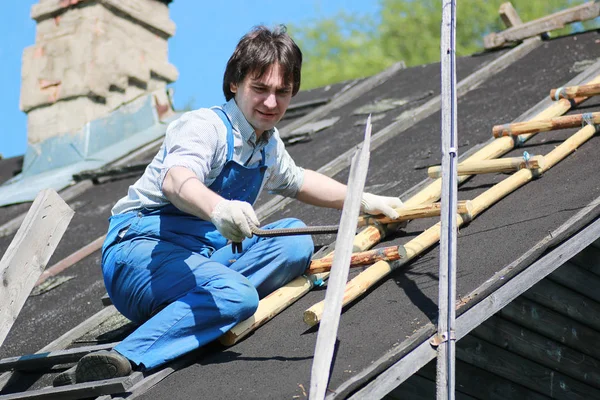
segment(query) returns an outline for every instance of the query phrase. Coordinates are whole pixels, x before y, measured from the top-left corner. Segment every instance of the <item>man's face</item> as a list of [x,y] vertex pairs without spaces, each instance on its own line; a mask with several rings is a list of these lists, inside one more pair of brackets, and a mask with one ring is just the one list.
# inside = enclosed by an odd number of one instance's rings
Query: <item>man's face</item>
[[283,116],[289,105],[292,95],[292,83],[286,86],[278,63],[269,67],[260,79],[257,79],[255,74],[249,73],[240,84],[230,84],[230,89],[235,95],[235,101],[247,120],[254,129],[256,134],[259,139],[263,132],[273,128],[276,124]]

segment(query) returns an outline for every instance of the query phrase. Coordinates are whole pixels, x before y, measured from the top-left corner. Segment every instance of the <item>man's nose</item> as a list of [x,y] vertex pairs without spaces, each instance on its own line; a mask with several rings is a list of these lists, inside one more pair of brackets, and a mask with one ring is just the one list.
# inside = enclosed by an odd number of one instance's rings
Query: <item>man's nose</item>
[[277,104],[276,95],[272,93],[268,95],[264,102],[264,105],[269,108],[275,108]]

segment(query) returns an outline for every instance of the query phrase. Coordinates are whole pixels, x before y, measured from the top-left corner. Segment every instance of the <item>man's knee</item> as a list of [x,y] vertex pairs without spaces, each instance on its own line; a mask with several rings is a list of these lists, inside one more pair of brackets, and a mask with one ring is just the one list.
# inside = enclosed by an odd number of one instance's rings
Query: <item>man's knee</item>
[[217,289],[219,294],[219,298],[221,314],[229,317],[240,322],[252,316],[255,312],[259,303],[259,297],[257,291],[247,278],[240,276],[236,279],[229,279],[225,282],[218,285]]

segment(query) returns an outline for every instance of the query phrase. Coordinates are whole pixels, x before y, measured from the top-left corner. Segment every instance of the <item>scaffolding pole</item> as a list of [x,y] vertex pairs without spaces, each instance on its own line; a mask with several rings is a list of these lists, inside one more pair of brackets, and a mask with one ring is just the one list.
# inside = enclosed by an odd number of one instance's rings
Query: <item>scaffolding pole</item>
[[441,85],[442,113],[441,132],[442,154],[441,230],[440,244],[438,333],[434,345],[438,345],[436,391],[438,400],[454,400],[455,384],[455,338],[454,334],[455,316],[456,280],[456,246],[457,220],[456,216],[457,198],[457,112],[455,42],[456,16],[456,0],[442,0],[441,53]]

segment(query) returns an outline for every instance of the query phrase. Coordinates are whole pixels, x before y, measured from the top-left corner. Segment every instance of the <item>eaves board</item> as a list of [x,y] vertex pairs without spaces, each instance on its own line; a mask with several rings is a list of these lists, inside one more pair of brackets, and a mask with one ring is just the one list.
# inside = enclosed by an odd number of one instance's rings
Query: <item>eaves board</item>
[[[462,229],[459,238],[459,296],[464,296],[482,284],[499,270],[513,261],[600,194],[600,183],[594,172],[598,167],[594,149],[600,139],[596,136],[571,156],[550,170],[539,180],[532,182],[508,196]],[[144,398],[160,398],[178,388],[178,398],[189,396],[220,396],[230,398],[286,398],[302,394],[302,389],[307,387],[316,330],[307,328],[301,321],[302,311],[323,298],[323,291],[316,290],[307,295],[245,340],[231,348],[205,355],[197,364],[175,374],[168,381],[150,391]],[[432,319],[437,312],[437,253],[435,247],[423,256],[378,285],[358,302],[345,309],[338,337],[340,341],[331,383],[332,389],[341,384],[393,347],[398,345]],[[324,216],[295,203],[275,216],[300,216],[310,225],[326,223]],[[518,109],[504,111],[510,121],[546,96],[545,83],[522,91],[524,97],[529,96],[529,103]],[[461,195],[471,198],[499,179],[500,175],[475,178],[465,186]],[[503,85],[498,85],[503,91],[487,94],[496,105],[496,113],[501,114],[502,102],[497,101],[523,84],[519,81],[511,81],[518,86],[513,88],[505,79]],[[416,221],[409,225],[407,236],[387,241],[385,245],[404,243],[431,224]],[[541,153],[549,151],[556,144],[539,134],[527,147]],[[560,86],[575,74],[569,71],[570,65],[555,77]],[[460,115],[467,121],[480,111],[476,108]],[[405,166],[395,164],[393,168],[386,168],[391,177]],[[551,134],[563,139],[572,132],[564,131]],[[586,175],[580,179],[572,179],[579,169]],[[565,187],[564,195],[556,196],[556,188]],[[383,158],[380,167],[394,162]],[[583,106],[595,111],[592,102]],[[372,161],[378,159],[377,150],[372,155]],[[407,152],[416,151],[414,147],[408,146]],[[568,54],[559,54],[563,62]],[[549,199],[543,204],[535,199]],[[436,132],[427,134],[437,137]]]

